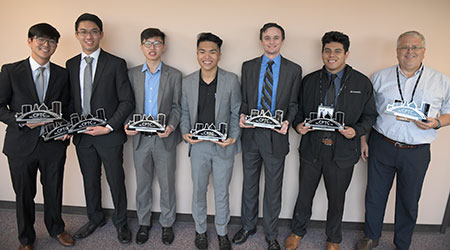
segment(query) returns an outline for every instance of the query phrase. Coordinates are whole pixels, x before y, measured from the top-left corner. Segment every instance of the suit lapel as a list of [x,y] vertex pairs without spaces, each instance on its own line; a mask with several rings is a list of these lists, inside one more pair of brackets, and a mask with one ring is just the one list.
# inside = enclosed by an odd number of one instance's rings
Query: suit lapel
[[74,104],[77,111],[78,109],[80,113],[82,112],[81,103],[80,76],[80,72],[81,54],[77,55],[79,56],[76,56],[72,63],[72,65],[68,65],[68,70],[74,72],[70,74],[72,76],[70,80],[72,82],[71,85],[73,85],[75,89],[75,93],[74,100],[75,98]]
[[45,96],[44,103],[47,103],[47,101],[50,97],[51,95],[51,91],[56,87],[54,86],[56,83],[56,79],[55,64],[54,66],[51,62],[50,64],[50,77],[49,79],[47,88]]
[[217,86],[215,100],[215,123],[217,124],[219,114],[221,105],[221,102],[223,98],[226,81],[225,76],[223,72],[219,67],[218,69],[218,73]]
[[103,51],[101,49],[96,67],[94,81],[92,89],[92,93],[91,95],[93,96],[101,78],[102,73],[105,67],[107,59]]
[[258,104],[259,84],[259,77],[261,68],[262,56],[256,60],[255,61],[250,70],[251,74],[252,74],[250,80],[251,87],[248,92],[252,95],[250,99],[251,103],[250,107],[252,107],[257,108]]
[[189,111],[191,115],[191,125],[193,129],[197,120],[198,107],[198,103],[199,79],[199,71],[197,71],[193,76],[192,81],[190,84],[191,86],[189,95],[191,98],[190,97],[191,102],[189,104]]
[[157,99],[158,103],[158,113],[161,106],[161,103],[163,98],[167,83],[166,85],[166,83],[168,79],[168,73],[164,63],[161,62],[161,70],[160,81],[158,91],[158,95]]
[[137,113],[142,114],[144,113],[145,85],[145,72],[141,72],[143,71],[141,69],[140,71],[136,73],[137,83],[135,87],[136,87],[135,95],[136,103],[137,110],[136,111]]
[[39,99],[34,81],[33,77],[33,73],[30,66],[29,59],[27,59],[23,61],[22,68],[22,70],[24,71],[19,74],[24,78],[23,81],[27,86],[25,86],[25,89],[27,92],[28,90],[31,97],[32,95],[34,103],[39,103]]
[[278,82],[276,99],[275,108],[279,107],[279,103],[282,97],[288,97],[291,95],[289,94],[284,95],[284,91],[286,91],[286,87],[285,82],[287,82],[287,73],[286,69],[287,67],[285,59],[282,57],[281,56],[280,66],[280,70]]

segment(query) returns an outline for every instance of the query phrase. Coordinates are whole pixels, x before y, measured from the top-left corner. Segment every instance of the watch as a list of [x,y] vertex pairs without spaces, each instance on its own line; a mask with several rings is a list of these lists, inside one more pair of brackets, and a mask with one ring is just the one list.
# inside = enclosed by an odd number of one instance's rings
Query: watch
[[436,120],[438,124],[434,129],[437,130],[440,128],[441,128],[441,123],[439,119],[437,117]]

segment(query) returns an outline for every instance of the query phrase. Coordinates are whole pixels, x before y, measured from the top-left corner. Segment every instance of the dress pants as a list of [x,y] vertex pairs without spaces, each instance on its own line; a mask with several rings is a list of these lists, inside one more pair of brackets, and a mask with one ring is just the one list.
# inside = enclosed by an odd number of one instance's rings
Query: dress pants
[[377,239],[381,237],[383,223],[388,196],[394,180],[394,176],[397,176],[396,189],[395,217],[394,234],[394,243],[398,249],[403,250],[409,249],[418,213],[418,204],[424,179],[430,160],[430,144],[425,144],[413,149],[398,149],[391,143],[382,138],[382,136],[376,132],[372,132],[369,141],[368,181],[367,185],[365,205],[366,209],[365,220],[365,234],[368,238]]
[[328,200],[328,204],[326,228],[327,241],[339,244],[342,240],[342,221],[345,198],[345,194],[351,181],[354,166],[338,166],[333,159],[333,153],[332,146],[322,144],[320,148],[320,153],[317,161],[313,163],[305,160],[300,157],[299,190],[293,218],[292,223],[292,232],[297,235],[302,236],[306,234],[306,229],[311,217],[312,211],[312,205],[315,194],[322,175],[323,175]]
[[127,210],[127,203],[126,190],[124,181],[123,160],[123,145],[108,147],[101,145],[92,144],[88,146],[77,146],[76,150],[81,170],[83,176],[85,196],[86,200],[87,212],[88,217],[91,223],[98,225],[105,217],[102,209],[101,188],[101,167],[103,162],[103,164],[110,189],[115,210],[112,216],[112,221],[117,228],[127,224],[127,218],[126,214]]
[[140,138],[138,147],[133,151],[136,174],[137,187],[136,194],[136,206],[139,225],[150,225],[152,204],[152,189],[154,172],[156,172],[160,188],[160,200],[161,214],[159,218],[160,224],[164,227],[171,227],[175,221],[176,215],[175,177],[176,165],[176,146],[171,150],[167,150],[162,139],[155,135],[150,137],[139,133]]
[[45,142],[40,138],[34,151],[29,156],[8,156],[8,160],[13,187],[16,194],[16,212],[18,227],[18,238],[22,245],[29,245],[34,243],[36,236],[35,231],[33,226],[35,221],[35,205],[34,200],[36,193],[36,183],[37,171],[40,170],[40,180],[43,189],[44,207],[44,221],[49,234],[53,237],[64,232],[65,225],[61,217],[62,195],[62,190],[64,169],[64,165],[66,157],[66,146],[61,144],[55,147],[55,143],[61,142]]
[[215,226],[218,235],[223,236],[228,234],[227,226],[230,220],[229,201],[229,188],[234,162],[234,156],[227,158],[223,158],[218,154],[215,143],[204,141],[192,145],[190,154],[192,179],[193,183],[193,188],[192,213],[195,224],[196,231],[201,234],[207,232],[207,199],[206,194],[208,189],[210,174],[212,175],[212,180],[214,188],[215,208]]
[[264,163],[264,171],[265,179],[263,207],[263,225],[267,240],[275,240],[278,235],[278,219],[281,208],[282,183],[284,170],[285,156],[274,155],[272,152],[271,129],[255,128],[253,140],[248,148],[243,147],[243,172],[244,176],[243,185],[241,216],[242,223],[245,230],[250,230],[256,227],[258,222],[259,194],[259,189],[262,163]]

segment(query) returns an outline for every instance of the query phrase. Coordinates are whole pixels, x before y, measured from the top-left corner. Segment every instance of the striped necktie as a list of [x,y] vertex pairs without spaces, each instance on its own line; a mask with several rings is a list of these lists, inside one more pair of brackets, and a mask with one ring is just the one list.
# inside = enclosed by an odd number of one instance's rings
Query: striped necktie
[[263,85],[262,96],[260,103],[262,108],[265,110],[271,110],[272,103],[273,85],[273,73],[272,66],[275,62],[271,60],[267,63],[267,66],[263,81]]

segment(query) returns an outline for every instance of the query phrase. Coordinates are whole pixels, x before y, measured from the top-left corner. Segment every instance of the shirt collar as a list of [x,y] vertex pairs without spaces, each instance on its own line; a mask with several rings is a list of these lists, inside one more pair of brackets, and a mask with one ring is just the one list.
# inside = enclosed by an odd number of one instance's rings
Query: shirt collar
[[92,57],[94,60],[92,61],[98,61],[98,60],[99,55],[101,50],[100,46],[97,50],[89,55],[85,54],[87,53],[82,52],[81,55],[81,60],[84,60],[85,57],[88,56]]
[[[424,64],[422,63],[418,70],[414,73],[414,76],[418,76],[416,75],[420,74],[424,67]],[[400,67],[400,65],[397,65],[397,70],[400,74],[401,75],[403,76],[401,77],[408,78],[403,72]]]
[[48,62],[44,65],[42,65],[38,64],[30,55],[29,60],[29,61],[31,69],[33,72],[40,67],[45,67],[47,71],[48,69],[49,71],[50,63],[51,62]]
[[163,62],[160,62],[155,73],[151,73],[151,72],[148,67],[147,63],[145,61],[144,65],[143,63],[142,72],[147,72],[151,74],[156,74],[160,72],[161,71],[162,63]]
[[[280,65],[281,59],[281,54],[278,55],[278,56],[271,60],[274,62],[274,65]],[[264,53],[262,60],[262,65],[266,65],[271,59],[269,59]]]
[[[338,76],[337,77],[337,78],[342,79],[343,76],[346,68],[345,66],[344,69],[343,69],[334,75]],[[332,73],[330,72],[325,68],[325,69],[327,73],[328,77],[330,77]]]

